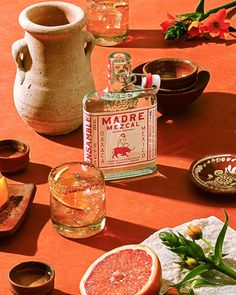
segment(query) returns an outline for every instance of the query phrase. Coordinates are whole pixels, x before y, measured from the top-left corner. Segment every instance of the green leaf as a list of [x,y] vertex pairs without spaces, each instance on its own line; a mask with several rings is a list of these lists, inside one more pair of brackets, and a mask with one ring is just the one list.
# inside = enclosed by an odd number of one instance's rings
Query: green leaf
[[190,256],[196,259],[200,259],[204,261],[207,259],[202,248],[194,241],[187,240],[187,250],[189,251],[187,251],[189,255]]
[[228,225],[229,220],[228,215],[225,210],[223,210],[225,217],[225,222],[220,232],[215,245],[215,249],[214,258],[216,265],[218,265],[222,263],[223,262],[222,255],[222,251],[224,240]]
[[184,278],[184,279],[177,284],[177,285],[181,286],[180,285],[187,282],[198,275],[199,275],[205,272],[214,268],[211,264],[202,264],[198,266],[188,273]]
[[182,234],[178,232],[179,238],[180,243],[185,246],[189,245],[188,244],[188,241],[187,240]]
[[208,285],[212,286],[219,285],[219,284],[212,281],[201,278],[197,279],[196,279],[191,282],[191,286],[192,288],[195,287],[200,287]]
[[234,27],[230,26],[229,28],[229,32],[236,32],[236,29]]
[[[180,244],[178,236],[177,236],[172,232],[161,232],[159,235],[159,237],[164,245],[165,245],[169,247],[178,247]],[[173,30],[169,30],[170,33]]]
[[202,248],[194,241],[188,239],[183,236],[182,234],[178,233],[179,234],[179,238],[182,244],[186,246],[186,255],[194,258],[199,259],[205,260],[206,258],[206,257]]
[[204,10],[205,0],[200,0],[200,1],[197,6],[196,9],[196,13],[204,13]]
[[179,14],[175,16],[178,18],[183,19],[187,19],[187,18],[191,20],[195,20],[198,19],[198,18],[201,14],[193,12],[194,13],[189,13]]
[[181,247],[173,248],[169,248],[169,250],[177,254],[182,257],[183,255],[184,257],[188,256],[188,248],[185,246],[179,246]]
[[189,289],[188,293],[186,294],[191,295],[195,295],[194,290],[193,289]]

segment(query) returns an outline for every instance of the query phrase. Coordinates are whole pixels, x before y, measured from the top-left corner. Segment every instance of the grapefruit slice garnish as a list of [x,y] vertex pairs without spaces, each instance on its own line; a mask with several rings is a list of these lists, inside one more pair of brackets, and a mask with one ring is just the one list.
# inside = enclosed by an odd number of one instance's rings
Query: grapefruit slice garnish
[[2,208],[9,200],[9,198],[8,185],[5,177],[1,177],[0,180],[0,208]]
[[160,262],[155,252],[147,246],[143,245],[126,245],[114,249],[104,254],[91,264],[80,281],[80,289],[81,295],[100,295],[109,294],[116,295],[120,294],[131,295],[153,295],[158,294],[161,284],[161,267]]

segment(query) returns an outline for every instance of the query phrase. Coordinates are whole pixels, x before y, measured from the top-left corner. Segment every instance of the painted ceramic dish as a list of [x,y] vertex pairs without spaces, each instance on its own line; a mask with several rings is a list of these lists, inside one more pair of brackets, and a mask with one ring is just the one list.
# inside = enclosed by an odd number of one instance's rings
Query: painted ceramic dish
[[8,278],[12,294],[19,295],[43,295],[50,294],[54,288],[54,282],[55,272],[53,268],[48,264],[42,262],[36,261],[28,261],[19,264],[13,267],[9,272]]
[[236,155],[228,154],[223,154],[219,155],[212,155],[204,157],[198,160],[193,162],[190,168],[190,176],[192,181],[200,188],[206,191],[213,193],[236,194]]

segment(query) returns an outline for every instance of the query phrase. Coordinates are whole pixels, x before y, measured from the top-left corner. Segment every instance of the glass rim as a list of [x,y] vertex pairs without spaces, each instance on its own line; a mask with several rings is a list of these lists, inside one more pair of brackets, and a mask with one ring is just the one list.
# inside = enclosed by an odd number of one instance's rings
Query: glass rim
[[[84,165],[94,169],[99,175],[101,178],[102,184],[105,185],[105,178],[103,172],[99,169],[93,164],[89,162],[85,161],[67,161],[69,162],[64,162],[60,164],[57,165],[51,169],[48,175],[48,182],[49,186],[52,185],[63,188],[67,190],[71,188],[75,188],[74,186],[64,185],[60,183],[56,180],[54,178],[56,174],[54,176],[53,173],[58,169],[66,165],[72,165],[76,164],[80,165]],[[59,169],[58,171],[60,171]]]

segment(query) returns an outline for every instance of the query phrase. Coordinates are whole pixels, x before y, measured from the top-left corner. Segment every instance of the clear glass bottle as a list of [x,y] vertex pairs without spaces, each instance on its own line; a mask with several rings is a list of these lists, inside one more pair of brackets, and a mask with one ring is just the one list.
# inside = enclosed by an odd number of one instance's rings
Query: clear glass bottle
[[[83,120],[84,142],[84,159],[92,163],[102,170],[106,180],[118,179],[139,176],[151,173],[156,170],[157,145],[157,104],[156,93],[159,85],[146,88],[132,84],[136,79],[136,74],[132,74],[131,67],[131,58],[129,54],[124,52],[115,52],[109,55],[108,70],[108,88],[103,90],[87,94],[83,100]],[[159,76],[154,79],[160,84]],[[148,81],[145,76],[144,82]]]
[[96,44],[103,46],[111,46],[116,45],[122,43],[126,39],[128,32],[129,4],[129,0],[87,0],[87,11],[86,11],[88,18],[87,26],[87,30],[91,32],[94,35]]

